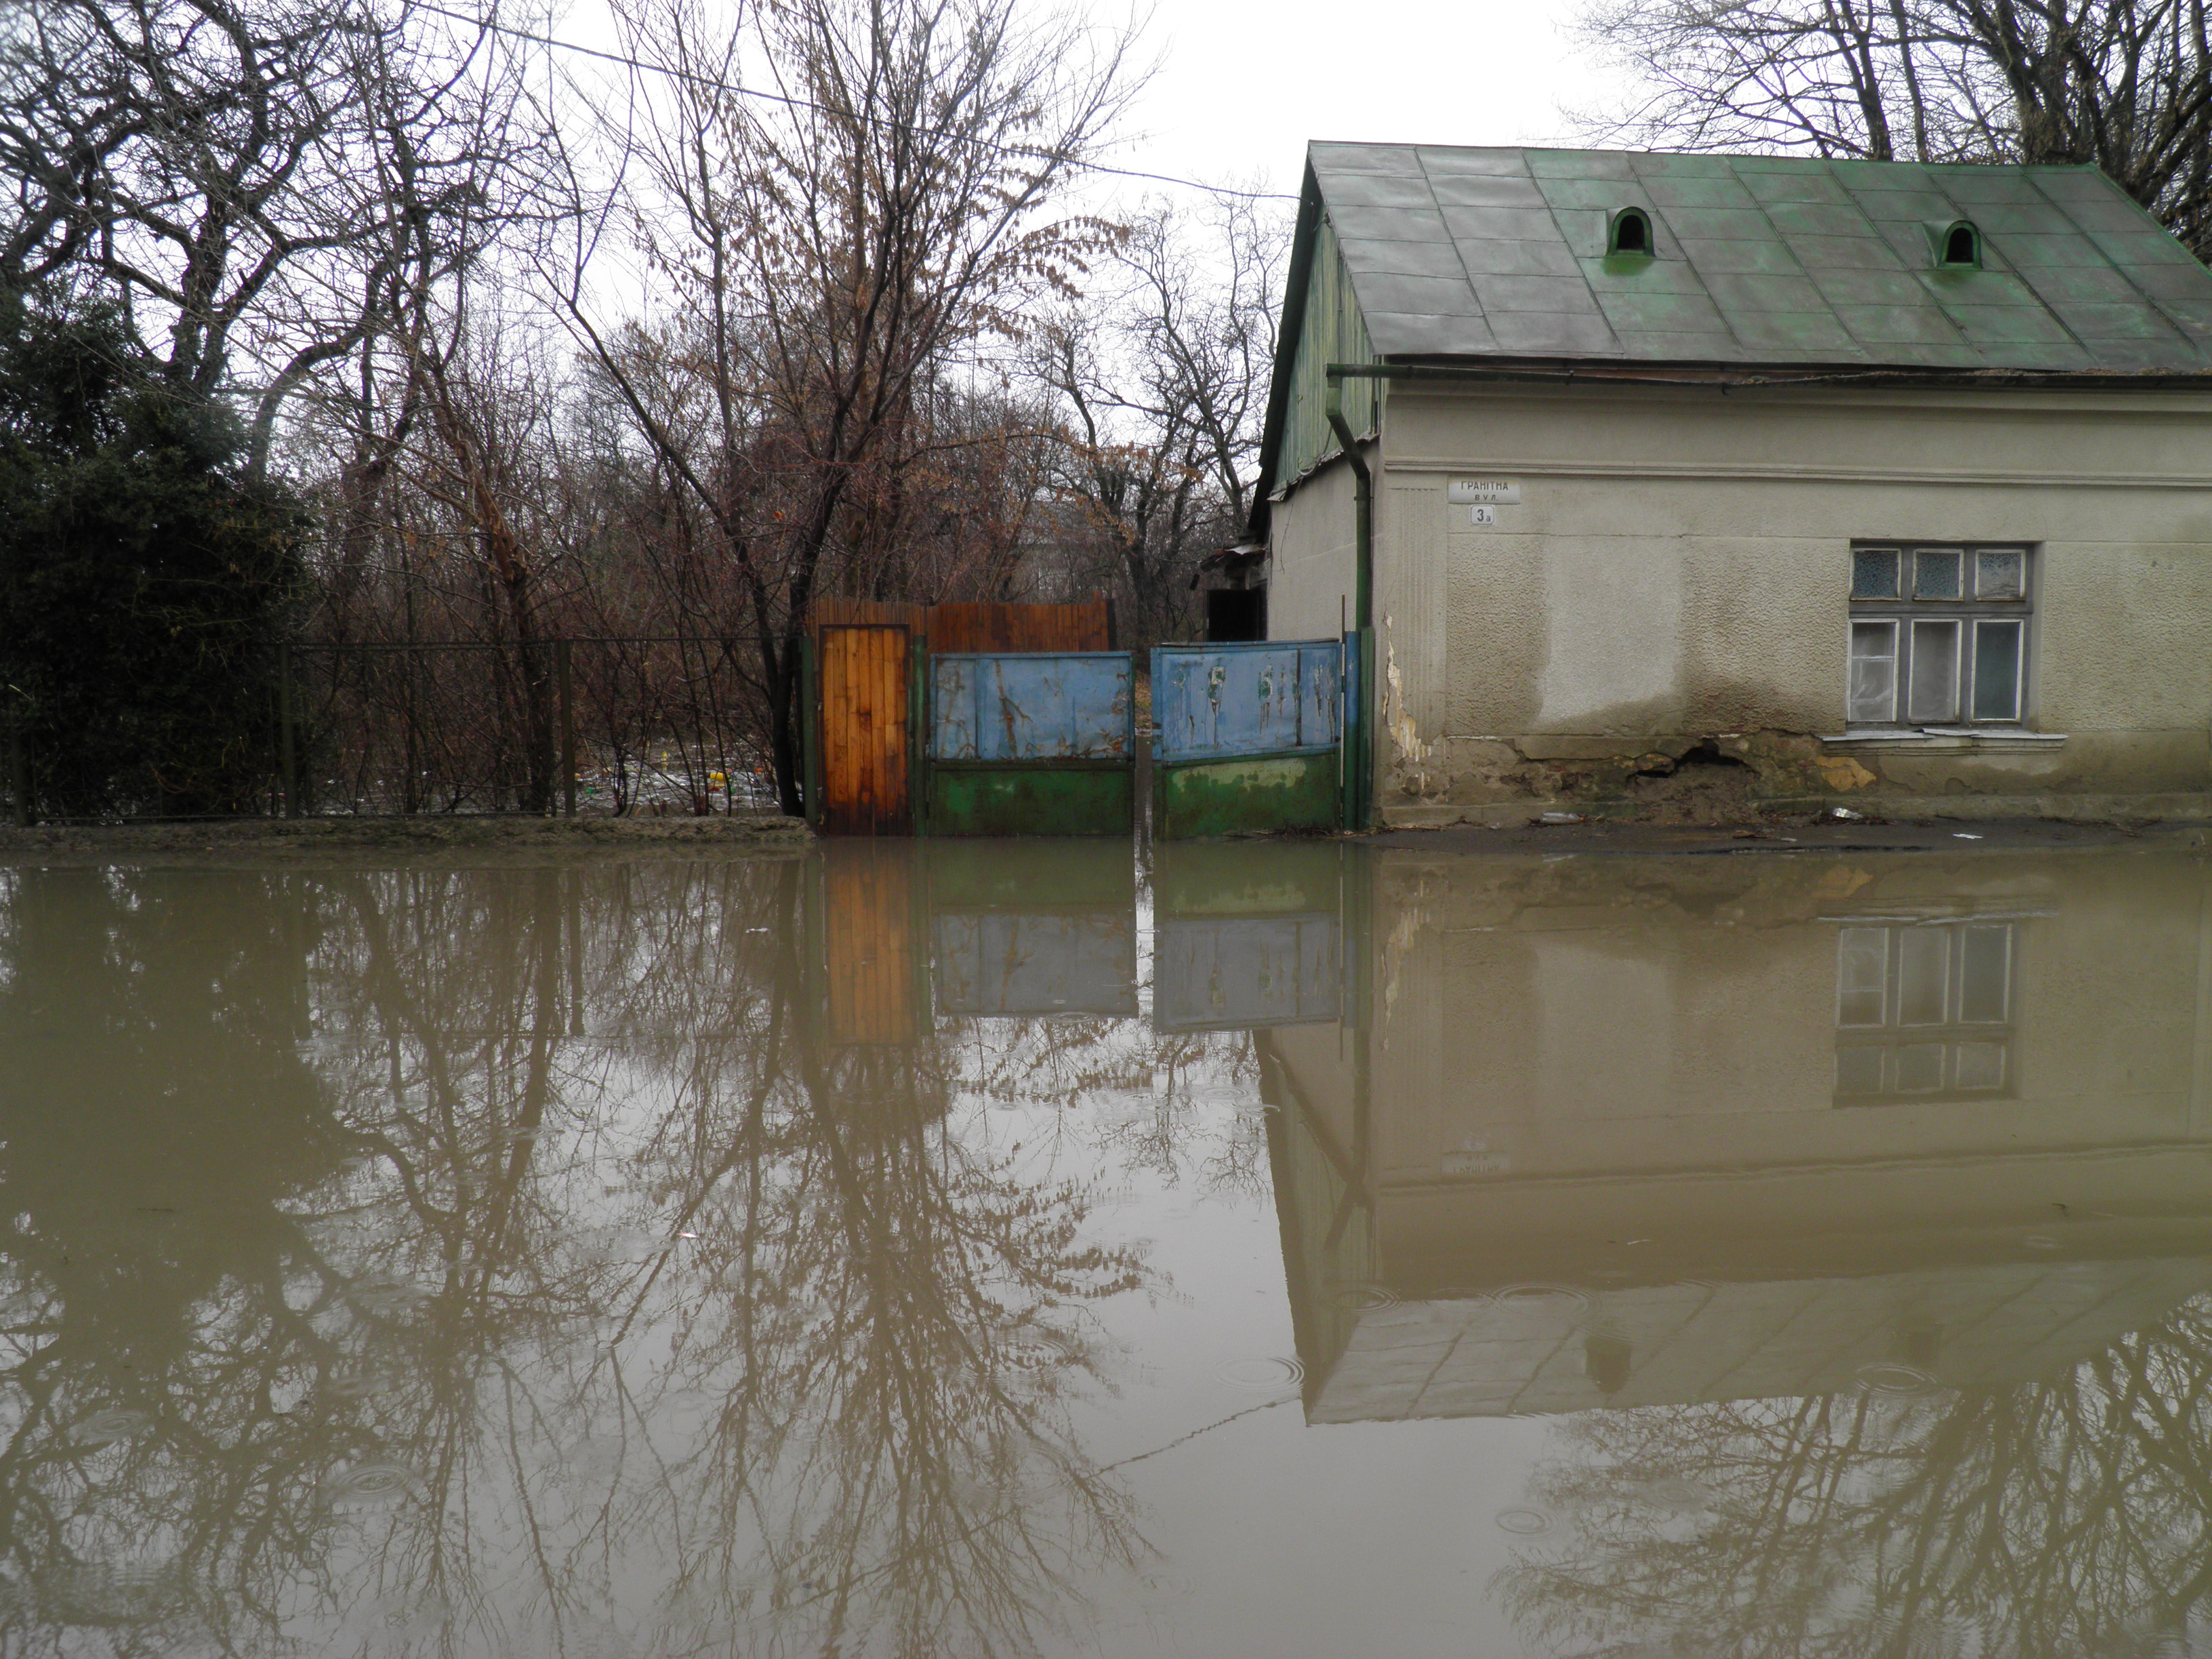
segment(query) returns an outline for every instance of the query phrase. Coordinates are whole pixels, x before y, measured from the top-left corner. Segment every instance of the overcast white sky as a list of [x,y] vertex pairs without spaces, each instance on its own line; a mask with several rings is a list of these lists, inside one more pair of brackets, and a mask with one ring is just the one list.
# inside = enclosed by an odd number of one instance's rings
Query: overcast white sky
[[[1137,60],[1158,65],[1101,161],[1119,167],[1296,195],[1306,144],[1314,139],[1479,144],[1566,144],[1574,142],[1567,109],[1600,104],[1612,76],[1577,50],[1571,26],[1586,0],[1163,0],[1144,18],[1145,0],[1022,0],[1046,12],[1073,3],[1102,29],[1126,25],[1133,3],[1144,19]],[[1204,197],[1139,180],[1097,175],[1073,191],[1067,206],[1115,216],[1158,196],[1197,210]],[[621,311],[644,305],[648,288],[617,237],[599,246],[592,283]],[[601,50],[618,45],[603,0],[569,0],[554,30],[564,40]],[[605,77],[609,107],[620,107],[619,73],[569,57],[562,64],[586,83]]]
[[[1158,64],[1106,161],[1118,166],[1218,183],[1253,184],[1295,195],[1306,143],[1316,138],[1475,144],[1571,143],[1565,106],[1593,104],[1606,72],[1577,51],[1570,27],[1583,0],[1073,0],[1102,28],[1126,24],[1132,3],[1143,24],[1137,60]],[[595,49],[617,45],[602,0],[573,0],[557,13],[556,34]],[[1102,195],[1121,199],[1153,187],[1102,180]],[[571,58],[563,66],[591,79],[597,68]],[[1040,10],[1054,8],[1054,0],[1033,0]]]
[[1448,5],[1425,0],[1161,0],[1145,35],[1161,67],[1133,114],[1133,140],[1111,158],[1119,165],[1221,181],[1264,172],[1272,188],[1296,191],[1305,143],[1315,138],[1486,144],[1571,143],[1564,106],[1587,103],[1605,76],[1577,54],[1570,30],[1577,0],[1468,0]]

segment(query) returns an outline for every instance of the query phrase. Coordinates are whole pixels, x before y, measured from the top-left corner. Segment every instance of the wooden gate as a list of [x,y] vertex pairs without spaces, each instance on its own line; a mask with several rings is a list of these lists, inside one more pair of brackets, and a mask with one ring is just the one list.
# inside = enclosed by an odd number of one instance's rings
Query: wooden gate
[[913,829],[911,775],[914,742],[910,717],[912,659],[909,629],[902,626],[836,623],[820,628],[817,672],[819,689],[820,828],[832,835],[904,835]]

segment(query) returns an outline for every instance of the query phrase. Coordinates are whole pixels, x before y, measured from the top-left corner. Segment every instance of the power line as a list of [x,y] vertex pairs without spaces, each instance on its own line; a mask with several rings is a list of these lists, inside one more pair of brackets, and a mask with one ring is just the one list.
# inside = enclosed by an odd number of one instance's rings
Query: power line
[[[931,137],[950,138],[1019,159],[1039,160],[1036,153],[950,132],[831,108],[810,100],[725,82],[693,71],[647,63],[630,57],[447,9],[428,0],[414,0],[417,8],[481,29],[714,90]],[[1298,196],[1279,192],[1246,191],[1179,177],[1115,167],[1099,162],[1068,160],[1063,163],[1071,168],[1254,201],[1298,202]]]

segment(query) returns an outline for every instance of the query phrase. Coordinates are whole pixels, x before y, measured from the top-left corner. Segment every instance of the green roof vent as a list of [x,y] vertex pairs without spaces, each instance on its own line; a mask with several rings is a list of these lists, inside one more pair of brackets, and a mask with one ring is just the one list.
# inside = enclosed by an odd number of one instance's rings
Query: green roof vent
[[1947,222],[1924,221],[1938,269],[1948,270],[1972,270],[1981,268],[1983,262],[1982,235],[1972,222],[1964,219]]
[[1643,209],[1632,206],[1619,209],[1609,222],[1607,254],[1628,254],[1651,257],[1656,252],[1650,217]]

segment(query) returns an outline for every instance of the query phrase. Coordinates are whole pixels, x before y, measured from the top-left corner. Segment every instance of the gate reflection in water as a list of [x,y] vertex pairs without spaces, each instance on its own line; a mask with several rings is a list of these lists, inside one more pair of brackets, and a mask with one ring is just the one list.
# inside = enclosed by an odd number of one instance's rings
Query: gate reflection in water
[[1279,1024],[1336,1021],[1341,1015],[1341,909],[1346,859],[1342,848],[1323,844],[1276,846],[1255,860],[1249,844],[1160,844],[1155,875],[1154,1025],[1160,1031],[1270,1028]]
[[1126,846],[1099,841],[932,843],[925,851],[932,908],[936,1006],[942,1013],[958,1015],[1085,1013],[1127,1018],[1139,1012],[1135,984],[1136,877]]
[[11,1652],[426,1653],[2098,1655],[2202,1651],[2212,1498],[2212,932],[2201,864],[2166,854],[1524,860],[1314,844],[1164,848],[1145,872],[1111,844],[845,842],[785,857],[131,870],[0,868],[0,1646]]

